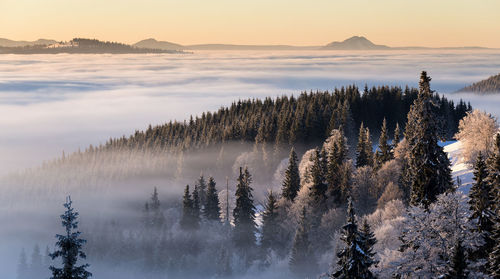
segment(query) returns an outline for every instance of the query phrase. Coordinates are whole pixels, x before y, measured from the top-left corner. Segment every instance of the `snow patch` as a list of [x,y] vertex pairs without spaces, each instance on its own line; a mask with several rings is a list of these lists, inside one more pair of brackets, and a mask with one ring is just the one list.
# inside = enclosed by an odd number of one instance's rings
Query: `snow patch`
[[471,186],[473,182],[473,170],[470,165],[463,162],[462,157],[462,151],[463,147],[461,141],[455,141],[451,142],[446,142],[441,146],[444,146],[444,151],[447,153],[451,163],[452,176],[456,182],[459,177],[460,183],[459,190],[468,195]]

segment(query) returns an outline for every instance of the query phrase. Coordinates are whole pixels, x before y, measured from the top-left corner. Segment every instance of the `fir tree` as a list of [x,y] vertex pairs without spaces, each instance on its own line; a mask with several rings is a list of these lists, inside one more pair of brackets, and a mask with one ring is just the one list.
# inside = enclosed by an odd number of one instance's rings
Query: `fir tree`
[[408,121],[406,126],[405,137],[409,146],[409,152],[407,162],[404,166],[408,169],[402,171],[405,176],[405,180],[409,185],[411,190],[410,195],[410,200],[412,205],[422,205],[427,208],[430,203],[434,202],[439,194],[443,193],[452,188],[453,184],[451,176],[450,162],[442,147],[438,146],[439,136],[439,118],[435,112],[436,108],[432,98],[432,92],[430,88],[430,82],[431,78],[423,70],[420,80],[420,88],[418,97],[413,104],[408,115]]
[[372,261],[374,265],[375,264],[377,263],[373,260],[375,256],[375,253],[373,252],[373,248],[377,241],[373,232],[372,232],[370,227],[366,218],[363,221],[363,222],[362,226],[360,230],[361,242],[360,242],[363,246],[361,251],[365,251],[366,255],[365,256],[367,260],[368,261]]
[[195,188],[192,195],[193,201],[192,213],[192,217],[195,223],[199,224],[200,220],[201,207],[200,203],[199,192],[199,187],[195,186]]
[[266,204],[265,209],[262,215],[262,226],[261,247],[266,254],[268,249],[273,249],[278,242],[277,238],[279,229],[278,218],[278,211],[277,202],[275,197],[271,190],[268,196]]
[[218,221],[220,221],[220,207],[218,194],[216,188],[216,183],[213,177],[210,177],[209,180],[207,188],[206,201],[204,208],[204,215],[207,220]]
[[251,177],[246,167],[244,173],[241,167],[237,182],[235,197],[236,195],[236,205],[233,211],[234,226],[233,233],[233,240],[237,248],[244,250],[255,246],[256,239],[255,234],[256,230],[255,215],[255,207],[253,203],[253,197],[252,193],[253,189],[250,187]]
[[311,248],[311,244],[309,239],[310,225],[307,219],[306,211],[306,207],[303,207],[298,226],[294,237],[290,260],[289,262],[290,270],[294,273],[300,276],[306,276],[310,275],[315,271],[316,267],[316,263],[313,252]]
[[356,151],[356,167],[360,167],[365,166],[370,164],[369,159],[369,154],[366,153],[367,148],[366,147],[366,130],[363,123],[362,122],[359,130],[358,141]]
[[282,196],[288,200],[293,202],[300,188],[300,179],[298,167],[298,162],[297,155],[293,147],[290,152],[288,166],[285,172],[285,176],[282,187]]
[[333,203],[338,206],[342,204],[343,198],[343,188],[342,190],[343,182],[343,177],[342,166],[346,159],[347,153],[347,148],[344,135],[341,128],[339,131],[340,134],[337,138],[328,154],[327,159],[327,167],[326,178],[328,186],[327,193],[328,197],[331,198]]
[[64,206],[66,210],[64,214],[60,216],[62,220],[62,225],[65,229],[66,235],[56,235],[57,240],[56,245],[59,249],[50,254],[52,260],[60,257],[62,260],[63,268],[57,268],[51,265],[50,268],[52,275],[51,279],[85,279],[89,278],[93,275],[85,269],[89,268],[89,264],[85,264],[78,266],[76,265],[79,258],[86,259],[86,255],[82,250],[83,245],[86,243],[86,240],[80,238],[81,232],[77,231],[78,225],[77,219],[79,214],[72,209],[72,202],[69,196]]
[[490,254],[489,252],[488,265],[488,270],[490,275],[494,278],[500,278],[500,218],[498,217],[500,212],[497,209],[497,213],[495,218],[495,222],[493,234],[491,238],[492,238],[494,242],[494,246],[492,248]]
[[[338,253],[337,252],[339,269],[330,276],[332,278],[355,279],[362,278],[375,278],[375,277],[368,268],[375,263],[369,251],[364,249],[368,249],[373,241],[371,237],[360,233],[355,219],[356,219],[351,199],[349,197],[347,215],[347,224],[342,227],[342,231],[341,240],[345,242],[346,247]],[[369,241],[369,243],[365,243],[364,241]]]
[[467,268],[466,256],[465,253],[463,245],[462,247],[462,242],[459,238],[454,246],[453,253],[450,263],[449,269],[447,273],[443,278],[448,279],[464,279],[468,278],[466,270]]
[[327,187],[323,174],[322,164],[321,160],[322,160],[319,150],[320,149],[316,149],[315,154],[313,158],[313,164],[311,169],[310,178],[312,180],[312,184],[310,187],[309,198],[312,216],[312,225],[314,229],[319,225],[322,215],[326,210],[326,193]]
[[396,127],[395,127],[393,140],[392,144],[392,148],[394,151],[397,147],[400,141],[401,131],[399,125],[399,123],[396,123]]
[[485,240],[484,249],[480,249],[481,258],[485,257],[490,250],[493,244],[491,237],[493,229],[493,212],[492,210],[493,200],[491,188],[487,180],[488,175],[486,165],[481,152],[480,152],[476,161],[474,172],[474,180],[475,182],[471,188],[469,193],[470,199],[469,201],[471,213],[472,212],[470,219],[477,219],[477,230],[483,234]]
[[160,229],[165,223],[165,219],[163,213],[161,209],[161,203],[160,203],[158,191],[156,187],[154,187],[153,194],[152,194],[150,203],[145,206],[146,213],[148,214],[149,218],[150,219],[149,224],[153,226],[153,228]]
[[191,195],[189,189],[189,185],[187,185],[184,192],[183,201],[183,205],[182,216],[180,221],[180,225],[182,229],[187,230],[193,230],[198,228],[199,227],[199,223],[197,223],[195,218],[194,215],[194,203]]
[[200,206],[204,206],[206,204],[207,188],[207,184],[203,175],[202,174],[195,185],[195,189],[197,190],[199,198],[200,204]]
[[381,129],[381,133],[379,139],[379,144],[378,149],[375,156],[376,160],[376,162],[375,167],[379,168],[386,162],[392,159],[391,147],[388,143],[388,134],[386,120],[384,117]]

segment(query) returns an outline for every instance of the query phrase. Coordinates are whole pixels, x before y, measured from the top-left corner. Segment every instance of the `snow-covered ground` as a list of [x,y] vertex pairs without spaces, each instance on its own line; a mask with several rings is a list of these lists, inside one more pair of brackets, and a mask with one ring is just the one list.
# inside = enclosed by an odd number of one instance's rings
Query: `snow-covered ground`
[[454,180],[457,181],[457,176],[460,180],[461,184],[459,188],[464,194],[468,194],[473,182],[473,171],[471,167],[463,162],[461,155],[462,150],[462,146],[461,142],[457,141],[450,141],[442,144],[444,146],[444,150],[448,155],[451,162],[452,175]]

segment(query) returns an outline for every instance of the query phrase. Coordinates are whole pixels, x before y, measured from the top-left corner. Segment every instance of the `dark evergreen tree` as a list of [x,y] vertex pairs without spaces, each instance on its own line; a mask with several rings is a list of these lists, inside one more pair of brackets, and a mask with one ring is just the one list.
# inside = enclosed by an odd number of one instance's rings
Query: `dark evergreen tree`
[[246,167],[244,173],[242,167],[238,176],[235,197],[236,195],[236,205],[233,211],[234,228],[233,229],[233,239],[235,246],[241,250],[251,249],[255,246],[256,238],[255,234],[257,227],[255,221],[255,207],[253,203],[253,197],[252,193],[253,189],[250,187],[251,177]]
[[312,184],[310,187],[309,197],[311,212],[311,224],[314,229],[319,226],[323,214],[326,210],[326,194],[327,186],[323,175],[322,160],[321,155],[319,149],[316,149],[315,154],[312,159],[313,163],[310,173],[310,177]]
[[195,189],[197,190],[199,198],[200,204],[200,206],[204,206],[206,203],[207,188],[207,184],[203,175],[202,174],[195,185]]
[[146,204],[146,208],[145,209],[147,212],[149,216],[149,223],[153,228],[160,229],[165,223],[165,219],[163,213],[161,209],[161,203],[160,203],[158,191],[156,187],[154,187],[153,193],[151,197],[151,200],[149,204]]
[[356,150],[356,167],[371,166],[373,163],[373,156],[372,143],[370,137],[370,133],[368,128],[365,128],[363,123],[361,123],[358,138],[358,142]]
[[369,269],[374,263],[369,251],[363,250],[369,247],[369,243],[364,243],[365,240],[369,240],[365,236],[358,231],[355,214],[351,199],[349,198],[348,202],[347,219],[347,224],[343,226],[342,231],[341,239],[345,244],[347,246],[338,253],[337,252],[339,269],[329,277],[334,278],[353,279],[376,278]]
[[493,209],[495,213],[494,218],[494,226],[493,233],[491,237],[493,244],[491,251],[489,255],[488,269],[490,274],[493,278],[500,278],[500,205],[499,207],[500,201],[500,134],[497,134],[495,140],[495,151],[490,158],[488,164],[488,176],[487,181],[492,189],[492,195],[494,199],[493,205]]
[[293,242],[289,264],[291,271],[297,275],[302,277],[311,276],[315,271],[317,267],[313,251],[312,251],[309,237],[310,229],[310,224],[307,218],[306,209],[305,206],[302,211],[297,229],[295,235]]
[[467,266],[465,251],[461,240],[457,240],[456,244],[453,250],[453,254],[450,263],[448,271],[442,278],[449,279],[464,279],[468,278],[466,270]]
[[293,147],[290,152],[288,166],[285,172],[285,176],[282,187],[282,196],[288,200],[293,202],[300,188],[300,179],[298,167],[298,158]]
[[345,140],[344,134],[342,129],[338,129],[340,134],[334,143],[331,149],[328,154],[327,159],[327,166],[326,179],[328,187],[327,190],[327,195],[329,199],[333,202],[334,206],[339,206],[343,203],[345,199],[343,193],[343,185],[345,173],[343,171],[342,167],[347,158],[348,149]]
[[410,200],[412,205],[422,205],[427,208],[430,203],[435,201],[437,196],[452,188],[453,184],[451,176],[450,162],[446,154],[438,144],[440,133],[440,124],[438,115],[436,113],[437,108],[432,98],[432,92],[430,88],[430,78],[424,70],[420,79],[420,89],[418,97],[414,102],[408,115],[408,121],[406,126],[405,135],[409,148],[409,153],[403,174],[407,177],[403,180],[408,183],[411,190],[410,195]]
[[218,194],[216,188],[216,183],[213,177],[210,177],[209,180],[207,188],[206,201],[204,208],[204,215],[207,220],[218,221],[220,221],[220,207]]
[[483,248],[479,250],[480,258],[486,258],[493,245],[491,237],[493,231],[494,217],[492,191],[490,185],[487,181],[488,174],[486,164],[481,153],[478,154],[474,170],[474,183],[470,190],[469,194],[470,200],[469,199],[470,209],[472,213],[470,219],[477,219],[477,230],[483,234],[485,241]]
[[386,119],[384,118],[381,129],[381,133],[379,139],[379,144],[378,149],[375,156],[376,164],[374,165],[378,168],[379,168],[386,162],[392,159],[393,158],[391,150],[391,146],[388,143],[388,132],[387,128]]
[[278,213],[277,201],[271,190],[268,196],[266,204],[265,209],[262,215],[262,228],[261,243],[261,247],[266,254],[269,249],[274,250],[279,241],[277,238],[279,233]]
[[200,203],[199,192],[199,187],[195,186],[195,188],[193,191],[192,197],[193,199],[192,216],[195,223],[199,224],[200,222],[201,207]]
[[491,250],[489,254],[488,263],[488,270],[490,275],[494,278],[500,278],[500,217],[498,217],[500,213],[497,209],[497,214],[495,218],[495,222],[494,229],[492,237],[491,237],[494,243],[494,245]]
[[363,246],[361,250],[365,252],[365,256],[367,261],[372,261],[374,265],[377,262],[373,260],[375,257],[375,253],[373,252],[373,248],[377,241],[374,234],[371,230],[366,218],[363,221],[362,228],[361,226],[360,232],[361,240],[360,244],[364,245]]
[[182,229],[187,230],[193,230],[198,228],[200,224],[196,222],[196,218],[194,216],[194,203],[191,195],[189,189],[189,185],[187,185],[184,192],[183,201],[182,216],[180,221],[180,225]]
[[62,235],[57,234],[56,237],[58,240],[55,245],[60,248],[49,255],[52,259],[61,258],[63,266],[60,269],[50,265],[50,268],[52,275],[51,279],[85,279],[89,278],[93,275],[85,269],[89,268],[89,264],[85,264],[78,266],[77,265],[78,258],[86,259],[86,255],[82,250],[83,245],[86,243],[86,240],[80,238],[81,232],[77,231],[78,225],[77,219],[79,214],[72,209],[72,202],[70,197],[68,197],[64,206],[66,210],[64,214],[60,216],[62,220],[62,225],[65,229],[66,234]]

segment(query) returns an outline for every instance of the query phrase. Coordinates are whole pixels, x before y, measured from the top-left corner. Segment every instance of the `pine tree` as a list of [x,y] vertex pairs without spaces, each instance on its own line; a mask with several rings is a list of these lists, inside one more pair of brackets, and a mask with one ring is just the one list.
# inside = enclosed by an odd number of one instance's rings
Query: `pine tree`
[[309,198],[312,216],[311,217],[312,223],[312,227],[315,228],[320,224],[321,218],[323,214],[326,210],[326,193],[327,187],[323,174],[322,164],[321,160],[323,159],[320,154],[319,149],[316,149],[315,154],[313,158],[313,163],[310,174],[311,176],[312,184],[310,187]]
[[370,252],[364,249],[369,248],[373,240],[369,240],[369,244],[364,242],[365,240],[372,239],[368,236],[360,233],[357,226],[355,214],[351,199],[349,198],[348,202],[347,219],[347,224],[342,227],[342,231],[341,240],[345,242],[346,247],[340,251],[337,255],[339,259],[337,262],[340,268],[330,276],[331,278],[358,279],[375,278],[375,277],[368,268],[375,263]]
[[366,255],[366,260],[371,261],[369,260],[373,261],[373,265],[377,263],[373,260],[375,256],[375,253],[373,252],[373,248],[377,241],[373,232],[372,232],[370,227],[366,218],[364,218],[362,226],[360,230],[361,242],[362,246],[363,244],[362,251],[365,251]]
[[198,228],[199,227],[199,223],[197,223],[195,218],[194,215],[194,203],[191,195],[189,189],[189,185],[187,185],[184,192],[183,201],[183,205],[182,216],[180,221],[180,225],[182,229],[187,230],[193,230]]
[[486,164],[480,151],[476,162],[474,172],[474,183],[470,190],[469,197],[470,195],[469,205],[470,203],[470,209],[472,213],[470,219],[477,219],[477,231],[483,233],[485,241],[484,248],[479,250],[481,257],[485,257],[490,250],[493,244],[491,237],[493,230],[493,224],[494,216],[492,208],[493,200],[491,188],[489,183],[487,183],[487,176],[488,176]]
[[366,130],[363,123],[362,122],[359,130],[358,141],[358,142],[356,150],[356,167],[360,167],[365,166],[370,164],[369,161],[369,156],[366,152],[367,148],[366,147]]
[[200,220],[201,207],[200,203],[199,192],[199,187],[195,186],[195,188],[193,191],[192,198],[193,196],[193,201],[192,216],[195,223],[199,224]]
[[276,239],[278,235],[279,225],[277,222],[278,218],[278,211],[277,202],[275,197],[271,190],[268,196],[266,204],[265,209],[262,215],[262,226],[261,247],[265,254],[268,249],[272,249],[277,245],[278,240]]
[[316,269],[316,263],[309,238],[310,225],[307,219],[306,211],[306,207],[303,207],[298,226],[294,237],[290,260],[289,262],[290,270],[294,273],[300,276],[307,276],[312,274]]
[[462,247],[462,242],[459,238],[456,243],[453,250],[453,254],[451,259],[449,269],[446,275],[441,277],[447,279],[464,279],[468,278],[466,270],[467,268],[466,256],[465,253],[463,245]]
[[207,220],[218,221],[220,221],[220,207],[218,194],[216,188],[216,183],[213,177],[210,177],[209,180],[207,188],[206,201],[204,208],[204,215]]
[[66,235],[61,235],[57,234],[56,237],[58,240],[55,245],[60,248],[49,255],[53,260],[60,257],[62,259],[63,267],[59,268],[50,265],[50,268],[52,275],[51,279],[85,279],[89,278],[93,275],[85,269],[89,268],[89,264],[85,264],[78,266],[76,265],[79,258],[86,259],[86,255],[82,250],[83,245],[86,243],[86,240],[80,238],[81,232],[77,231],[78,225],[77,219],[79,214],[72,209],[72,201],[70,197],[68,197],[64,206],[66,210],[64,214],[60,216],[62,220],[62,225],[65,229]]
[[204,206],[206,204],[207,188],[207,184],[203,175],[202,174],[195,185],[195,189],[197,190],[199,198],[200,204],[200,206]]
[[401,129],[400,131],[399,123],[396,123],[396,126],[394,131],[394,135],[392,143],[392,148],[394,151],[397,147],[400,141]]
[[243,173],[241,166],[237,182],[235,197],[236,195],[236,205],[233,211],[234,226],[233,233],[233,239],[235,246],[241,250],[252,248],[255,246],[256,239],[255,234],[256,231],[255,214],[256,209],[253,203],[252,188],[250,187],[251,177],[247,167]]
[[388,143],[388,132],[387,127],[386,120],[384,117],[381,129],[381,133],[379,139],[379,144],[378,149],[375,156],[376,158],[376,162],[375,167],[379,168],[386,162],[392,159],[391,147]]
[[427,208],[429,204],[435,201],[438,195],[445,192],[453,187],[450,166],[450,162],[442,147],[438,146],[439,136],[439,118],[435,112],[436,108],[432,98],[433,94],[430,88],[430,78],[424,70],[420,79],[420,88],[418,97],[413,104],[408,115],[408,121],[406,126],[405,137],[408,143],[409,149],[408,158],[403,173],[406,177],[403,179],[410,185],[410,200],[412,205],[422,205]]
[[300,179],[298,167],[298,162],[297,155],[293,147],[290,152],[288,166],[285,172],[285,176],[282,187],[282,196],[288,200],[293,202],[300,188]]

